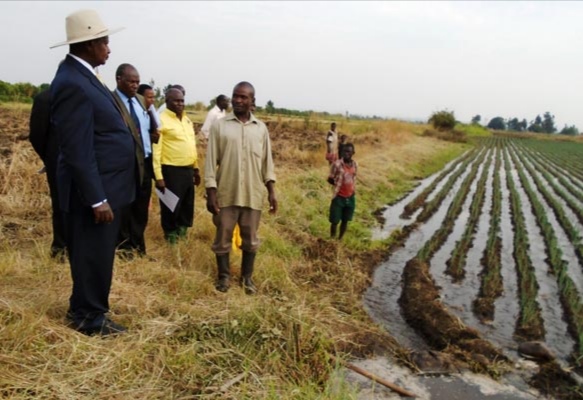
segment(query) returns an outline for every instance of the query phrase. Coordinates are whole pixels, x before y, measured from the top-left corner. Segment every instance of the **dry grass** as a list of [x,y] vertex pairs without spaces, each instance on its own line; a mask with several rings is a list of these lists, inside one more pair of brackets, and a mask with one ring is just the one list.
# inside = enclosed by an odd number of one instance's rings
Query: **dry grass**
[[[257,260],[256,277],[260,294],[250,298],[237,286],[224,295],[213,288],[216,270],[210,246],[215,231],[205,207],[201,188],[196,194],[195,224],[185,241],[172,248],[163,243],[157,202],[153,202],[147,234],[148,253],[156,260],[116,261],[110,304],[113,318],[129,327],[129,334],[113,338],[84,337],[63,325],[71,284],[68,266],[50,259],[48,252],[51,236],[50,201],[44,175],[36,174],[41,164],[26,140],[28,109],[0,107],[0,143],[8,150],[0,163],[0,345],[0,397],[18,399],[102,399],[283,398],[287,399],[342,398],[328,388],[328,376],[335,367],[328,354],[365,356],[380,348],[399,355],[402,351],[388,334],[373,324],[361,307],[361,294],[370,282],[370,271],[382,258],[386,244],[370,240],[373,210],[401,195],[415,176],[429,174],[460,151],[462,147],[419,136],[421,127],[396,121],[339,124],[340,132],[350,134],[360,166],[357,212],[343,243],[328,240],[327,210],[331,194],[325,179],[324,139],[328,121],[311,121],[306,130],[304,120],[271,122],[281,213],[272,217],[265,212],[259,234],[263,241]],[[240,255],[232,255],[231,262],[236,281],[239,274]]]

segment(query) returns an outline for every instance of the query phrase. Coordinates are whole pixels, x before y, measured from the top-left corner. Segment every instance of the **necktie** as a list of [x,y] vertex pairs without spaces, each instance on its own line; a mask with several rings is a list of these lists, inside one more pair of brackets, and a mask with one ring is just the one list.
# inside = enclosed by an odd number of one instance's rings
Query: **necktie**
[[133,120],[138,131],[139,133],[140,131],[140,123],[137,115],[134,108],[132,98],[129,98],[128,101],[129,102],[130,114]]

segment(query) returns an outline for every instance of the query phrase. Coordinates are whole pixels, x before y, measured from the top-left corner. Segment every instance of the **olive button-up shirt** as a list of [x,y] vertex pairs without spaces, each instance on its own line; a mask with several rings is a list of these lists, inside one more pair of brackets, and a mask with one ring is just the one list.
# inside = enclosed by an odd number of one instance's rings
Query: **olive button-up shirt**
[[217,188],[217,198],[220,207],[236,206],[247,207],[258,210],[262,209],[263,201],[266,191],[265,184],[270,181],[275,181],[275,177],[269,133],[266,125],[252,114],[249,120],[245,123],[242,122],[232,112],[224,118],[217,121],[211,126],[205,162],[205,188]]

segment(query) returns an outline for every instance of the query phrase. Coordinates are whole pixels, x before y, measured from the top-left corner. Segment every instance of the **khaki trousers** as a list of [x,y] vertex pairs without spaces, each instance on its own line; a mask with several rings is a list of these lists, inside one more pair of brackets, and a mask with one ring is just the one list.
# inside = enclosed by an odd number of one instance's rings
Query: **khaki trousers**
[[236,224],[239,224],[242,241],[241,250],[248,252],[255,253],[259,246],[260,242],[257,235],[261,214],[261,210],[255,210],[247,207],[232,206],[221,208],[218,215],[213,215],[213,222],[216,227],[216,236],[211,248],[217,254],[228,254],[232,247],[233,230]]

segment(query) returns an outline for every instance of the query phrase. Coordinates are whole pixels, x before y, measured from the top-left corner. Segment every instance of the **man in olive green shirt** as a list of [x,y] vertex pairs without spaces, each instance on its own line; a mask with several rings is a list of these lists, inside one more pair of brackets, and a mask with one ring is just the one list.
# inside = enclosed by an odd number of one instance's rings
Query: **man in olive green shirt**
[[241,271],[241,283],[247,294],[254,294],[257,290],[252,280],[255,255],[259,245],[257,234],[266,186],[271,214],[277,212],[277,202],[274,189],[275,177],[269,133],[264,123],[255,118],[251,111],[255,98],[255,89],[249,82],[241,82],[234,87],[232,99],[233,112],[213,124],[210,132],[205,163],[205,185],[207,193],[207,210],[213,214],[213,221],[217,229],[212,249],[215,253],[218,267],[218,275],[217,290],[224,292],[228,291],[230,280],[229,254],[234,226],[238,223],[240,228],[243,254]]

